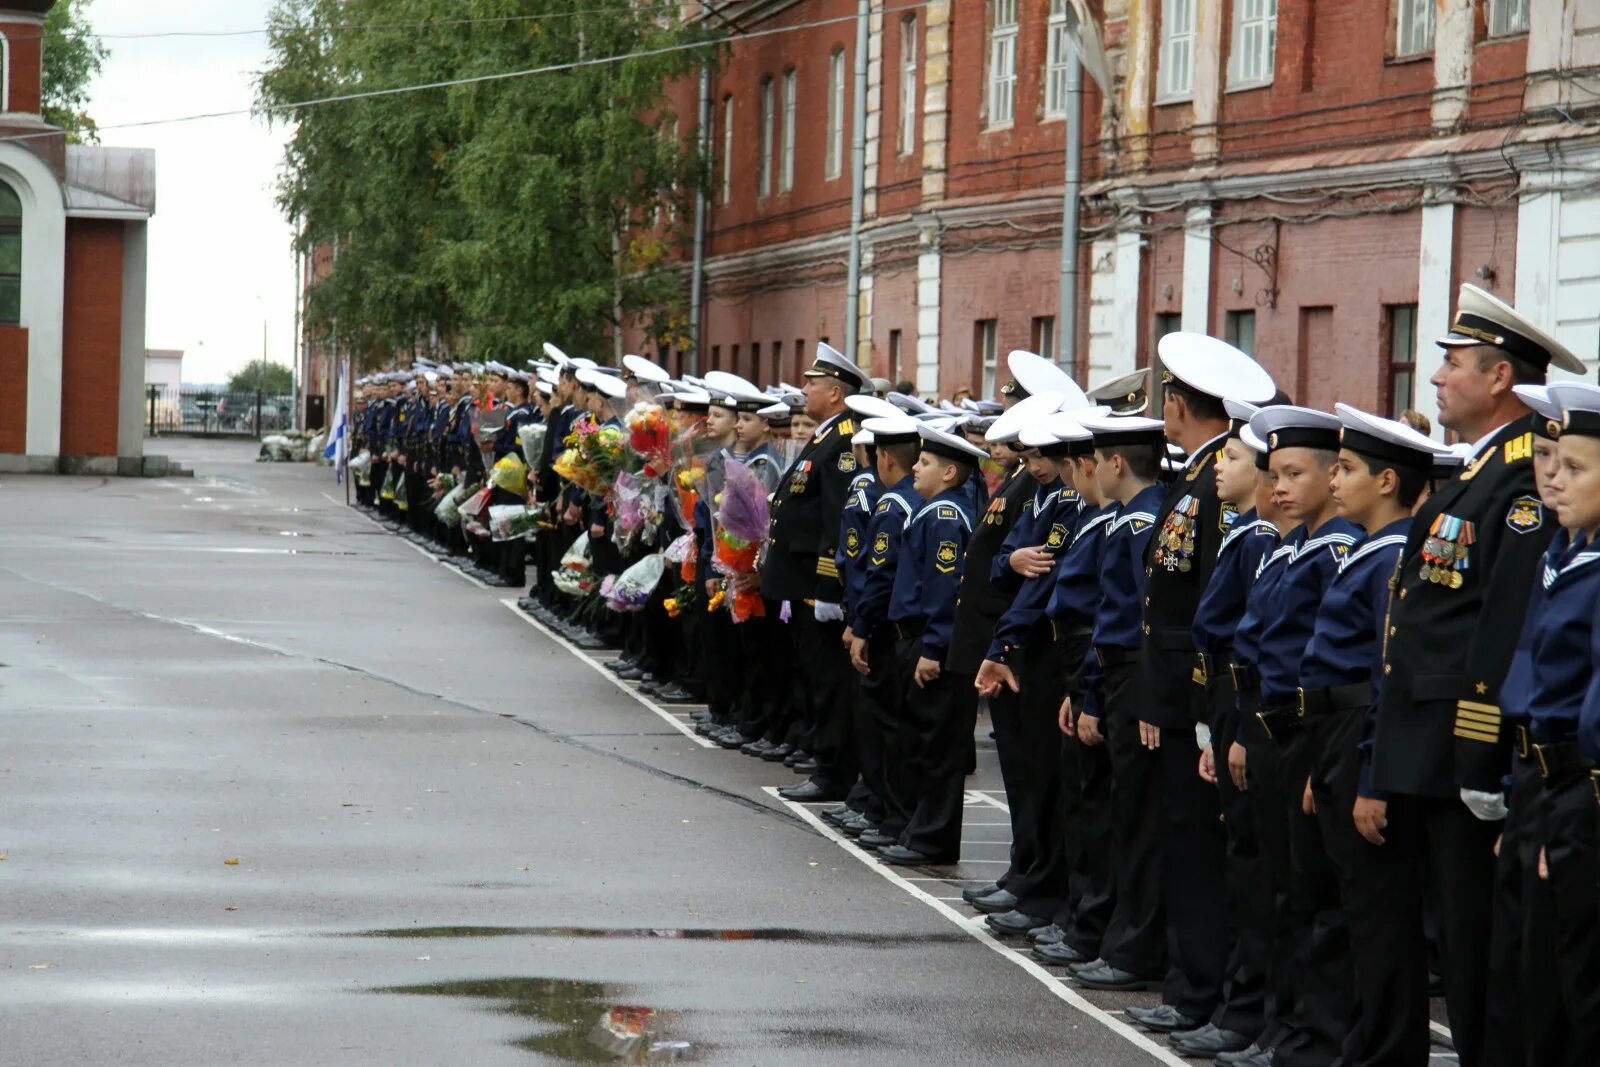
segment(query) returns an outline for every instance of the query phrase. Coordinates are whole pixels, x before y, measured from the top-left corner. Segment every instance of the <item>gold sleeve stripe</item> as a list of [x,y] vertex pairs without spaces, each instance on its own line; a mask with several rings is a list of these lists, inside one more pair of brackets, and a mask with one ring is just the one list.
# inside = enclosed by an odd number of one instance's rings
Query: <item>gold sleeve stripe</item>
[[1498,731],[1473,728],[1459,722],[1453,731],[1456,737],[1466,740],[1484,743],[1493,745],[1499,743],[1499,736]]
[[1462,710],[1471,710],[1491,714],[1497,719],[1500,717],[1500,708],[1496,705],[1470,701],[1462,700],[1458,702],[1458,708]]
[[1456,722],[1461,723],[1470,723],[1497,730],[1501,721],[1499,716],[1459,709]]
[[816,572],[819,575],[827,577],[837,577],[839,576],[836,562],[830,557],[819,557]]

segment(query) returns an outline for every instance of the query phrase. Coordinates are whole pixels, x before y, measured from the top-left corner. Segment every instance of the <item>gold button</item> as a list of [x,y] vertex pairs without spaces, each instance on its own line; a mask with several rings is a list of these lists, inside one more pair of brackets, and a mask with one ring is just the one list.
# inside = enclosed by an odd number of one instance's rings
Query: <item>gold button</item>
[[1394,637],[1397,633],[1397,627],[1391,626],[1389,629],[1389,636]]
[[1383,673],[1387,676],[1391,673],[1392,667],[1390,664],[1385,664],[1383,669]]
[[1149,635],[1151,631],[1149,624],[1144,624],[1142,628],[1145,635]]
[[1405,589],[1401,589],[1399,593],[1400,599],[1405,599],[1407,591]]
[[1146,595],[1144,602],[1147,607],[1150,603],[1150,597]]
[[1147,578],[1152,576],[1153,572],[1152,568],[1147,567],[1146,574]]

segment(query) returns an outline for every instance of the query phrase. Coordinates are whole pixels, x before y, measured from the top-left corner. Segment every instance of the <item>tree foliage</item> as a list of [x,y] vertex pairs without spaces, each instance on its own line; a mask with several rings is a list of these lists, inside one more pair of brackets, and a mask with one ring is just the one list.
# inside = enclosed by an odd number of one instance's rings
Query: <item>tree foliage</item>
[[294,392],[293,373],[290,367],[264,358],[256,358],[231,376],[228,382],[228,391],[233,392],[259,392],[270,395],[286,395]]
[[44,121],[67,130],[69,142],[98,142],[97,125],[86,110],[91,82],[100,72],[109,51],[94,34],[87,13],[91,0],[60,0],[46,15],[44,27],[42,77],[42,112]]
[[[291,128],[278,203],[297,228],[302,251],[333,247],[332,266],[308,294],[308,324],[372,362],[438,337],[452,349],[510,361],[535,354],[547,339],[573,351],[597,350],[622,316],[646,321],[662,334],[682,321],[686,284],[668,256],[705,169],[693,149],[694,116],[675,117],[663,90],[714,57],[712,45],[660,51],[701,41],[696,28],[665,24],[656,17],[676,5],[650,8],[631,0],[279,0],[270,21],[271,64],[260,77],[258,101],[268,118]],[[530,71],[621,55],[629,59],[312,106],[291,106],[332,96]]]

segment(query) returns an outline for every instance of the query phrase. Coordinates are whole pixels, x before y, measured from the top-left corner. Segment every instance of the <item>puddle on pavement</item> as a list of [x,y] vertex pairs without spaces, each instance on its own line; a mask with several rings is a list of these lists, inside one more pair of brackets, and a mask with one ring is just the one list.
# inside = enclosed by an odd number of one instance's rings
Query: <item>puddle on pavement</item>
[[489,1010],[541,1022],[549,1029],[514,1040],[513,1046],[568,1063],[646,1064],[691,1061],[697,1049],[691,1042],[672,1035],[678,1014],[639,1006],[616,1003],[617,990],[601,983],[566,979],[512,977],[465,980],[376,988],[368,992],[390,995],[409,995],[490,1001]]
[[733,942],[744,941],[800,942],[822,944],[844,944],[869,947],[898,947],[913,943],[952,943],[966,940],[966,936],[956,931],[921,934],[890,935],[871,933],[843,933],[780,928],[735,929],[695,928],[683,929],[661,928],[630,928],[483,926],[438,926],[424,927],[381,928],[336,935],[347,937],[430,940],[459,938],[540,937],[579,939],[647,939]]

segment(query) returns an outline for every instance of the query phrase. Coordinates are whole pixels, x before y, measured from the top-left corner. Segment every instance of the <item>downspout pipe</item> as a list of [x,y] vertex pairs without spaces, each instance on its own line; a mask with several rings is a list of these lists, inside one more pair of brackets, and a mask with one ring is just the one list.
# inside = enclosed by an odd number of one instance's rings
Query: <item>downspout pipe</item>
[[858,361],[861,273],[861,230],[863,226],[866,158],[866,101],[867,89],[870,0],[857,0],[852,143],[852,190],[845,326],[845,354],[852,360]]

